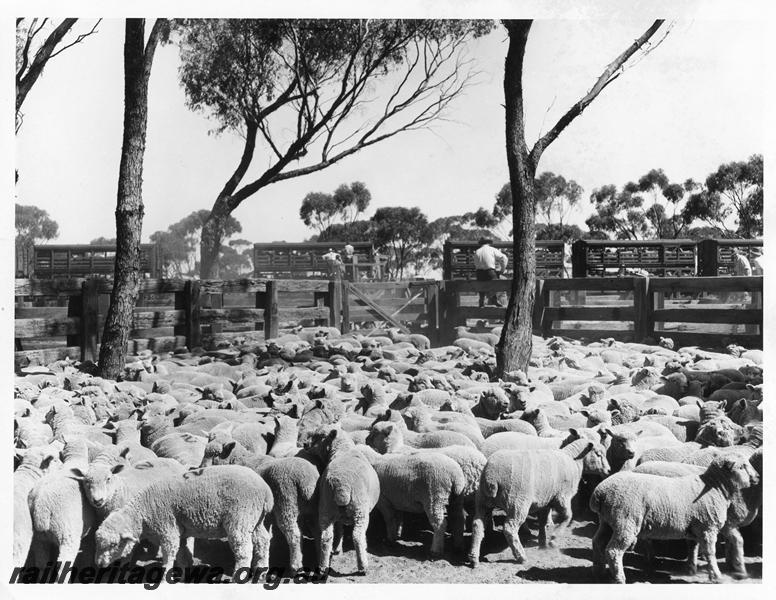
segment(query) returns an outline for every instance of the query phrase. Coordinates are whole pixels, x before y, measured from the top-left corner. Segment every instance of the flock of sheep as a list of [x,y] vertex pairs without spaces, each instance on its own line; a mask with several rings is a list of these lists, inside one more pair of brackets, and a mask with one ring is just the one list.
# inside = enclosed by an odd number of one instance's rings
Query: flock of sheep
[[[455,344],[433,349],[423,335],[404,336],[395,330],[343,335],[334,328],[300,328],[264,344],[239,344],[214,352],[143,353],[131,358],[119,383],[94,376],[82,365],[64,360],[15,378],[14,566],[39,565],[55,560],[104,566],[133,559],[140,547],[156,549],[165,568],[195,561],[194,539],[226,539],[234,556],[234,569],[268,567],[270,540],[282,537],[289,549],[288,567],[328,569],[342,546],[344,526],[351,526],[358,573],[367,573],[370,544],[392,543],[401,538],[403,513],[424,514],[432,533],[430,555],[443,556],[449,533],[452,549],[474,568],[480,561],[483,536],[494,531],[494,513],[503,517],[503,534],[517,562],[530,561],[518,533],[530,515],[537,516],[539,546],[554,545],[557,534],[572,522],[572,498],[578,495],[597,516],[598,529],[592,541],[594,575],[624,582],[623,554],[634,547],[650,556],[651,540],[686,539],[689,569],[694,573],[699,549],[713,581],[722,577],[716,561],[717,542],[724,542],[726,568],[736,577],[746,577],[741,528],[757,520],[762,500],[762,352],[733,346],[720,353],[674,347],[669,339],[655,345],[603,341],[587,345],[556,338],[536,339],[529,373],[511,372],[502,380],[492,377],[498,331],[475,333],[460,327]],[[303,537],[317,541],[317,564],[303,565]],[[384,520],[385,540],[368,539],[367,527],[374,518]]]

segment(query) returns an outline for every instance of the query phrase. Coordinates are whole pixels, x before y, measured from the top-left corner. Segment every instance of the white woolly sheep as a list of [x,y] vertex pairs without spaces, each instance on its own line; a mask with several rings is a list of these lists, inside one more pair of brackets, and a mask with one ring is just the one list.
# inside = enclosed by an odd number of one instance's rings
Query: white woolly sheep
[[721,458],[716,460],[701,474],[668,479],[657,475],[627,472],[618,473],[600,483],[591,495],[590,508],[599,516],[599,527],[593,539],[593,568],[596,575],[601,577],[605,563],[617,583],[625,583],[622,559],[625,552],[640,539],[692,539],[699,543],[701,552],[708,562],[709,577],[715,581],[721,577],[716,560],[716,540],[727,519],[727,514],[731,501],[730,493],[757,484],[759,480],[757,473],[748,462],[740,459]]
[[131,499],[128,504],[108,516],[96,532],[96,561],[98,566],[104,567],[119,559],[126,559],[142,537],[160,545],[164,569],[172,568],[179,548],[181,537],[210,539],[226,537],[235,558],[235,570],[251,567],[267,567],[270,537],[267,519],[273,507],[273,498],[269,487],[256,473],[245,467],[234,465],[225,465],[204,468],[151,484]]
[[[372,466],[357,449],[345,432],[335,426],[325,425],[318,428],[311,437],[309,448],[327,464],[319,480],[319,567],[323,573],[329,569],[332,547],[338,548],[341,538],[341,525],[353,524],[353,540],[356,551],[357,569],[360,574],[365,574],[368,567],[368,558],[366,544],[366,530],[368,526],[370,513],[380,499],[380,484],[377,474]],[[335,541],[335,528],[339,539]]]
[[504,532],[516,561],[522,563],[526,557],[518,536],[518,531],[530,513],[539,512],[539,546],[547,546],[547,523],[551,509],[555,509],[561,519],[552,535],[567,527],[572,520],[571,501],[577,492],[583,473],[607,475],[609,470],[604,448],[598,443],[585,439],[579,439],[558,450],[543,450],[525,451],[505,450],[497,452],[490,456],[483,471],[476,499],[476,512],[473,524],[472,544],[469,559],[472,567],[478,564],[485,523],[494,508],[503,509],[506,513]]

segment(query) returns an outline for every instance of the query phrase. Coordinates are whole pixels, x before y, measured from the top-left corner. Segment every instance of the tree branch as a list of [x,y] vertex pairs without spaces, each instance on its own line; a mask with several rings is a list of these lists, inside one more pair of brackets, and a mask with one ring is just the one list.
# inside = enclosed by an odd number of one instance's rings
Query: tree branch
[[100,23],[102,19],[98,19],[92,29],[88,33],[78,35],[74,41],[64,46],[52,54],[49,58],[49,60],[53,58],[58,55],[65,50],[83,41],[87,37],[95,33],[97,27]]
[[54,51],[57,45],[74,25],[77,19],[64,19],[47,38],[36,54],[26,73],[17,77],[16,94],[16,111],[20,109],[28,93],[41,74],[44,67]]
[[611,83],[619,76],[621,68],[637,51],[645,46],[650,39],[660,28],[665,20],[656,20],[649,28],[612,62],[608,65],[589,92],[570,108],[548,132],[536,142],[530,153],[530,157],[534,166],[538,165],[539,160],[543,152],[574,119],[579,116],[596,97]]

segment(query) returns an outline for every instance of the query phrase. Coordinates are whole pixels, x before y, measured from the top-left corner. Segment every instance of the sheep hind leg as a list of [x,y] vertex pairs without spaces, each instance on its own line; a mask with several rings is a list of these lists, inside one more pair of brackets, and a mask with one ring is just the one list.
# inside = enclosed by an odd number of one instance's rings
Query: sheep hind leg
[[475,514],[472,523],[472,537],[469,555],[469,564],[474,569],[479,563],[481,546],[485,533],[486,523],[492,522],[492,509],[485,505],[484,501],[480,498],[478,493],[476,503]]
[[699,545],[697,541],[693,539],[687,540],[687,570],[688,574],[693,576],[697,574],[698,546]]
[[524,563],[526,559],[526,554],[519,538],[519,530],[527,517],[527,510],[518,513],[513,516],[508,514],[503,527],[504,533],[508,543],[513,553],[515,559],[518,564]]
[[592,539],[592,567],[594,578],[601,579],[606,575],[605,558],[605,548],[612,534],[612,529],[606,522],[600,520],[597,530]]
[[[250,567],[255,568],[265,568],[269,566],[269,556],[271,537],[271,518],[267,517],[257,525],[252,533],[253,553]],[[297,548],[300,554],[299,559],[299,563],[301,563],[300,539],[297,539]],[[291,568],[296,570],[300,566],[294,566],[293,561],[293,554]],[[291,549],[291,544],[289,541],[289,546]]]
[[354,518],[353,534],[352,535],[356,554],[358,574],[365,575],[368,567],[368,559],[366,533],[369,522],[369,513],[364,515],[360,515]]
[[321,515],[319,527],[318,546],[319,569],[322,573],[326,573],[330,567],[332,544],[334,533],[334,523]]
[[343,552],[344,524],[341,522],[336,522],[334,526],[334,531],[332,553],[333,555],[342,554]]
[[288,545],[289,551],[289,562],[290,568],[294,571],[298,571],[302,566],[302,555],[301,544],[302,538],[301,529],[296,519],[281,519],[276,522],[277,527],[281,532]]
[[748,577],[744,561],[743,538],[737,528],[729,528],[722,531],[725,540],[726,566],[735,579],[744,579]]
[[377,507],[384,520],[386,531],[386,540],[388,544],[392,545],[396,543],[400,536],[400,524],[396,512],[388,503],[381,500],[378,504]]
[[465,514],[463,498],[454,498],[450,503],[448,510],[451,531],[453,538],[453,546],[455,551],[459,553],[464,551]]
[[721,573],[718,567],[716,556],[716,549],[717,531],[704,531],[700,539],[700,551],[707,563],[707,568],[710,580],[713,581],[719,581],[722,577]]
[[559,522],[555,526],[548,544],[551,547],[555,547],[558,535],[565,532],[571,524],[573,517],[571,502],[571,496],[557,500],[554,506],[559,518]]
[[447,520],[445,516],[445,511],[444,506],[431,506],[426,509],[426,514],[433,532],[432,541],[430,549],[430,554],[432,558],[438,558],[442,556],[444,552],[444,543],[447,526]]
[[[250,569],[254,550],[254,544],[253,540],[242,534],[233,533],[227,536],[228,542],[234,556],[234,568],[232,574],[232,581],[234,581],[236,573],[243,572]],[[252,535],[256,535],[256,530],[261,529],[261,524],[254,531]]]
[[625,532],[615,531],[607,544],[605,554],[607,565],[616,583],[626,583],[624,571],[623,560],[624,555],[628,548],[634,545],[636,541],[636,535],[632,536]]
[[538,526],[538,543],[541,548],[545,548],[548,546],[547,535],[547,527],[550,514],[550,508],[548,507],[538,512],[537,516]]

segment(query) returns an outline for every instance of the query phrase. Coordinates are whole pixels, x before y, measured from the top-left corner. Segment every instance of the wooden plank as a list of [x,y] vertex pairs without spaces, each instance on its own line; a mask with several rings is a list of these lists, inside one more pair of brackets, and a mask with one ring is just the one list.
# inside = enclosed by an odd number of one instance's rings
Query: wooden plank
[[81,355],[81,348],[78,346],[67,346],[64,347],[36,350],[23,351],[15,352],[14,361],[16,370],[32,365],[46,365],[55,361],[67,358],[74,360],[79,360]]
[[15,296],[67,295],[80,295],[84,278],[73,278],[71,279],[53,279],[49,280],[41,279],[15,279]]
[[[350,314],[351,320],[360,322],[369,321],[383,321],[382,316],[369,307],[363,306],[351,307]],[[408,321],[429,320],[429,313],[423,308],[400,314],[400,318],[404,321]]]
[[201,294],[247,293],[263,292],[266,287],[266,280],[248,279],[236,279],[234,280],[201,280],[200,283]]
[[575,278],[549,279],[545,280],[545,289],[550,290],[562,290],[577,291],[575,290],[599,291],[603,290],[612,291],[629,291],[634,289],[634,278],[630,277],[582,277]]
[[298,321],[304,319],[324,319],[328,321],[331,315],[329,307],[310,307],[295,308],[278,307],[277,318],[281,322]]
[[328,291],[329,281],[324,279],[320,280],[276,280],[279,292],[303,292]]
[[373,302],[363,293],[351,284],[348,284],[350,288],[350,292],[365,304],[377,312],[383,320],[390,322],[393,326],[399,329],[402,333],[409,334],[409,330],[399,321],[397,320]]
[[654,311],[654,320],[660,322],[716,323],[729,324],[758,324],[762,322],[763,316],[761,309],[736,309],[694,308],[678,308],[676,309],[663,309]]
[[177,309],[158,311],[147,311],[143,309],[135,309],[133,317],[133,329],[143,329],[180,326],[185,324],[185,311],[182,309]]
[[545,309],[545,319],[552,321],[634,321],[636,314],[633,306],[616,307],[606,306],[586,306],[582,307],[572,306],[566,306],[564,307],[551,307]]
[[264,335],[265,339],[270,339],[278,336],[278,290],[276,282],[271,280],[266,282],[265,295],[264,320]]
[[224,332],[216,334],[203,334],[201,340],[202,347],[210,349],[216,347],[218,343],[223,341],[232,342],[238,338],[243,339],[248,342],[260,343],[265,341],[264,331],[255,331],[233,332]]
[[183,295],[184,305],[184,325],[183,332],[186,342],[186,346],[190,349],[201,346],[200,303],[201,288],[199,280],[192,280],[187,282]]
[[62,318],[68,316],[68,307],[15,307],[14,312],[15,319],[39,319]]
[[259,322],[264,320],[264,308],[224,308],[218,309],[204,308],[199,311],[199,316],[200,324],[229,323]]
[[763,276],[739,276],[733,277],[719,276],[717,277],[696,277],[674,278],[654,278],[651,286],[653,291],[666,293],[675,292],[693,292],[704,291],[708,292],[727,291],[763,291]]
[[62,317],[54,319],[37,319],[33,318],[23,319],[15,319],[14,328],[14,334],[16,339],[73,335],[77,334],[80,330],[80,323],[81,319],[77,317]]

